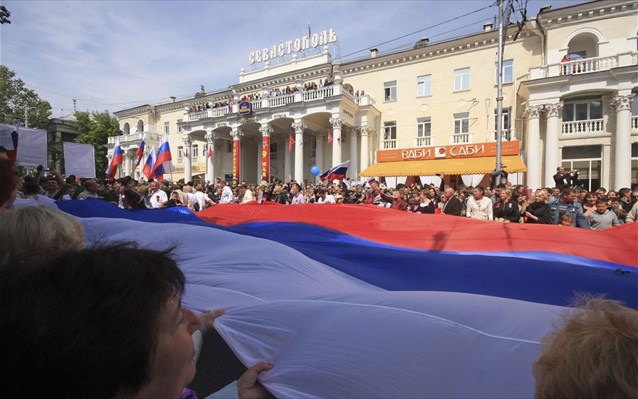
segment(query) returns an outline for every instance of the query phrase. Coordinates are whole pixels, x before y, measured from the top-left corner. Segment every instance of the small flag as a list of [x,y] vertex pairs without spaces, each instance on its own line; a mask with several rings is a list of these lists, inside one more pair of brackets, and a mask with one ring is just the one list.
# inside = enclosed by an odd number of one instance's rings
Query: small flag
[[145,147],[145,133],[144,133],[136,151],[137,161],[133,169],[134,170],[138,167],[143,157],[143,155]]
[[117,167],[123,163],[123,151],[121,148],[119,138],[116,141],[115,146],[113,152],[113,157],[109,166],[106,173],[108,179],[114,179],[117,169]]
[[213,144],[210,144],[208,147],[208,157],[211,158],[213,157]]
[[349,160],[344,162],[337,165],[325,172],[320,176],[321,182],[326,180],[330,181],[337,180],[343,180],[346,174],[347,170],[350,165],[351,161]]
[[292,134],[289,135],[288,146],[288,151],[291,152],[292,152],[293,145],[295,144],[295,140]]
[[152,146],[148,154],[147,159],[143,167],[142,172],[144,175],[149,180],[153,178],[154,178],[153,167],[155,165],[156,159],[156,155],[155,151],[154,146]]
[[327,136],[327,142],[328,144],[332,144],[333,140],[332,133],[332,131],[328,131]]
[[171,161],[172,159],[167,135],[165,134],[163,138],[157,153],[156,160],[153,166],[153,173],[157,180],[163,180],[163,175],[165,172],[166,168],[171,168]]

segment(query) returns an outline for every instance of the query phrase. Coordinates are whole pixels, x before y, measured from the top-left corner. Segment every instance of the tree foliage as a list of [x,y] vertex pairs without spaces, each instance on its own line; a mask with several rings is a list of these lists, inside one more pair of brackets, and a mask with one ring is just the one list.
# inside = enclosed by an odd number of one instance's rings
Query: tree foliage
[[26,88],[24,83],[21,79],[17,78],[15,72],[0,64],[0,123],[11,124],[25,123],[25,110],[28,114],[28,127],[45,128],[51,115],[51,107],[48,101],[40,99],[38,95],[32,90]]
[[0,6],[0,24],[11,24],[11,22],[8,18],[12,15],[11,14],[5,6],[1,5]]
[[76,128],[79,133],[78,139],[75,142],[94,145],[95,151],[95,163],[97,176],[102,176],[108,166],[107,153],[106,145],[108,141],[108,137],[120,135],[120,130],[118,121],[110,115],[108,111],[102,112],[76,112],[75,115],[77,122]]

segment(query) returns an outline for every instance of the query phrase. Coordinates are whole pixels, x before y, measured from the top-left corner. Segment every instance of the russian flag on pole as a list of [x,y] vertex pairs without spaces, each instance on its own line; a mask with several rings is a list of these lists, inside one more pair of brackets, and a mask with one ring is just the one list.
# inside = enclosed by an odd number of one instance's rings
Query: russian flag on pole
[[341,180],[345,177],[346,173],[351,161],[349,160],[344,162],[337,165],[325,172],[320,176],[321,182],[326,180],[330,181],[335,180]]
[[123,152],[120,144],[119,137],[116,141],[111,162],[107,170],[106,174],[109,179],[114,179],[117,169],[117,167],[123,163]]
[[163,175],[167,169],[171,170],[172,167],[171,162],[172,159],[167,135],[164,135],[162,141],[158,150],[156,160],[154,165],[153,170],[155,177],[159,180],[163,180]]
[[155,151],[154,146],[152,146],[149,152],[146,162],[143,167],[142,172],[146,177],[149,180],[155,177],[153,165],[154,167],[156,160],[156,155]]
[[138,167],[143,157],[143,155],[145,147],[145,133],[144,133],[136,151],[137,161],[133,169],[134,170]]

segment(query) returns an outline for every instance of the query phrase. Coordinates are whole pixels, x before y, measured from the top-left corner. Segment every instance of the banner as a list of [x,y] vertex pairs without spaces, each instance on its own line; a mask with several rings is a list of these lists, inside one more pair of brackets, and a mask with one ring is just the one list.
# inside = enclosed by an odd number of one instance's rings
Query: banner
[[270,138],[267,136],[262,138],[262,152],[261,175],[261,181],[269,182],[270,180],[269,172],[270,168]]
[[81,144],[65,142],[63,144],[65,171],[65,175],[74,175],[81,178],[96,178],[94,145],[88,144]]
[[[0,144],[10,151],[17,150],[16,161],[17,165],[21,166],[34,167],[40,165],[47,166],[47,134],[45,130],[13,126],[13,125],[0,125]],[[12,133],[17,132],[17,148],[15,148]]]
[[240,141],[238,140],[233,140],[233,169],[232,167],[233,180],[234,182],[239,183],[240,160]]

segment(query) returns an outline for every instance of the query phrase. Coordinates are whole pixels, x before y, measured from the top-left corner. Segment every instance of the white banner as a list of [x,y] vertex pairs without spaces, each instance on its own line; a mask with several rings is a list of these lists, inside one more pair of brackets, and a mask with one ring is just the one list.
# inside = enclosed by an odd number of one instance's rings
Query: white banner
[[96,178],[94,146],[90,144],[81,144],[65,142],[63,143],[64,147],[65,171],[65,176],[74,175],[81,178]]

